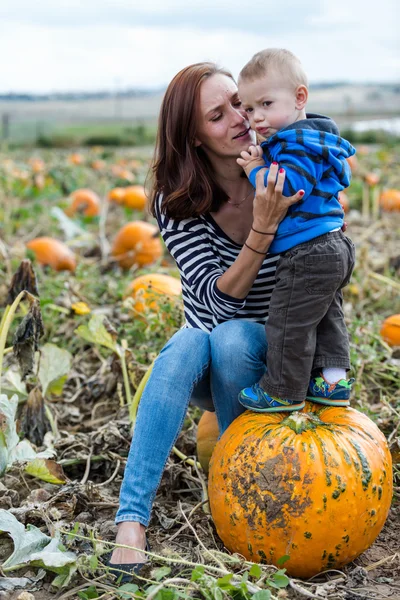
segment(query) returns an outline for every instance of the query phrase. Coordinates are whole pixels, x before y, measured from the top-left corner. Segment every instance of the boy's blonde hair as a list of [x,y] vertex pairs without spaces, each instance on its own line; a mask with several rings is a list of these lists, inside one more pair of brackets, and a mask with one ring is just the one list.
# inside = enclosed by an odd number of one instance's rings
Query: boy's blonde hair
[[239,75],[239,79],[252,80],[263,76],[272,71],[284,78],[292,85],[296,88],[300,85],[304,85],[308,88],[308,78],[299,59],[289,50],[276,48],[269,48],[256,53],[243,68]]

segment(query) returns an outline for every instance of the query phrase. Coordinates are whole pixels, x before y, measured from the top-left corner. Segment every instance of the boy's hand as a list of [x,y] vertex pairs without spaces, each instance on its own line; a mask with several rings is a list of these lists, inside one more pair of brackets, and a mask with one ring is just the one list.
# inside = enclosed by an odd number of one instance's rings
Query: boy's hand
[[263,167],[266,166],[263,157],[263,152],[261,146],[250,146],[248,151],[241,151],[241,158],[237,158],[237,162],[243,169],[248,177],[250,173],[255,167],[259,166]]

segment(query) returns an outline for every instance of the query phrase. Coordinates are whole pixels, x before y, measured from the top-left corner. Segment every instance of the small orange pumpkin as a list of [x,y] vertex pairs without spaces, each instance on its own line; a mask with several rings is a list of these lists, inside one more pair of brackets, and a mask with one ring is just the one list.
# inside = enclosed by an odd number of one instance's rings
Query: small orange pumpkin
[[372,187],[378,184],[380,180],[380,176],[377,174],[372,172],[365,174],[365,181],[368,185],[368,186]]
[[142,210],[145,208],[147,201],[147,197],[145,193],[144,187],[140,185],[136,185],[132,186],[125,187],[125,192],[124,205],[129,208],[137,210]]
[[350,205],[348,197],[343,191],[341,191],[339,192],[339,196],[338,198],[341,205],[345,213],[346,213],[349,211]]
[[74,154],[69,155],[68,160],[71,164],[73,164],[77,166],[83,164],[84,160],[83,156],[81,154],[77,153],[72,153]]
[[111,172],[113,176],[119,179],[127,181],[133,183],[135,179],[135,175],[130,171],[126,169],[119,165],[112,165],[111,168]]
[[121,187],[117,187],[112,189],[111,189],[109,193],[108,194],[108,199],[113,202],[120,204],[123,204],[125,197],[125,188]]
[[117,234],[114,240],[111,251],[111,255],[115,257],[121,267],[125,269],[128,269],[135,264],[139,266],[144,266],[152,263],[162,256],[163,250],[159,236],[159,231],[157,227],[149,223],[141,221],[133,221],[123,226]]
[[43,160],[39,158],[32,158],[28,161],[31,167],[33,172],[37,174],[43,172],[45,168],[45,164]]
[[391,346],[400,346],[400,314],[396,314],[387,318],[383,323],[381,329],[381,335],[384,340]]
[[72,216],[77,212],[83,212],[84,216],[92,217],[96,216],[100,214],[100,199],[96,193],[89,189],[82,188],[74,191],[71,195],[71,204],[65,211],[68,216]]
[[76,260],[75,255],[69,247],[59,240],[49,237],[42,237],[31,240],[26,244],[27,248],[34,252],[37,261],[43,265],[48,265],[57,271],[68,270],[73,272],[76,268]]
[[209,464],[213,451],[218,439],[219,431],[217,417],[215,412],[205,411],[201,417],[197,427],[197,455],[199,462],[200,462],[205,473],[208,474],[209,468]]
[[387,189],[382,192],[380,199],[380,205],[384,211],[400,211],[400,190],[394,189]]
[[92,169],[97,171],[101,171],[104,169],[106,165],[105,161],[100,159],[95,159],[97,160],[92,161],[91,165],[90,165]]
[[127,288],[126,296],[132,296],[136,301],[133,308],[140,313],[144,313],[150,310],[154,312],[158,312],[164,299],[172,300],[181,294],[181,282],[176,278],[168,275],[155,273],[153,274],[147,274],[137,277]]
[[210,461],[209,484],[210,508],[218,534],[227,548],[232,552],[239,553],[249,560],[279,566],[279,559],[288,556],[285,567],[290,576],[308,578],[327,569],[339,569],[356,558],[372,544],[383,527],[390,508],[392,496],[392,460],[385,437],[372,420],[364,414],[349,407],[327,407],[307,402],[303,411],[291,413],[257,413],[247,411],[235,419],[217,442]]
[[349,156],[346,160],[348,163],[352,172],[353,173],[357,171],[358,167],[358,161],[356,155]]

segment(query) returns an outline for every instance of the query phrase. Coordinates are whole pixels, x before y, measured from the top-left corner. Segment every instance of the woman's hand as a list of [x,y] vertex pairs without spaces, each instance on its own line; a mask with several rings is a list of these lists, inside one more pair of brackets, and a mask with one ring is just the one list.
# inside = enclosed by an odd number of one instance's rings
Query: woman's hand
[[283,196],[282,193],[285,177],[285,173],[284,169],[279,169],[279,164],[271,164],[268,175],[266,187],[264,183],[265,173],[264,169],[260,169],[256,176],[256,191],[253,206],[253,222],[254,228],[262,231],[275,232],[279,224],[285,216],[289,207],[301,200],[304,195],[304,191],[300,190],[294,195],[290,197]]

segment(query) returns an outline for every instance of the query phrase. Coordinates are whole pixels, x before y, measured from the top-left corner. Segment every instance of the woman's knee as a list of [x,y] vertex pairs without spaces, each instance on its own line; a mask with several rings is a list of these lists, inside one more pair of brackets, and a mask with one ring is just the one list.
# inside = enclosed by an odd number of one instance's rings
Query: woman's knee
[[209,334],[199,329],[191,328],[185,328],[176,332],[162,349],[155,362],[155,366],[159,367],[167,363],[169,373],[175,372],[176,376],[182,375],[182,369],[188,370],[191,365],[196,369],[204,370],[209,363],[210,357],[210,349]]
[[267,344],[264,325],[249,321],[237,319],[225,322],[220,324],[214,328],[210,335],[210,339],[211,357],[213,361],[216,358],[231,361],[238,357],[244,358],[246,356],[250,359],[264,361],[267,348]]

